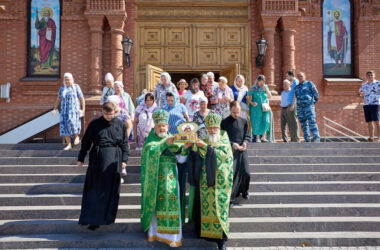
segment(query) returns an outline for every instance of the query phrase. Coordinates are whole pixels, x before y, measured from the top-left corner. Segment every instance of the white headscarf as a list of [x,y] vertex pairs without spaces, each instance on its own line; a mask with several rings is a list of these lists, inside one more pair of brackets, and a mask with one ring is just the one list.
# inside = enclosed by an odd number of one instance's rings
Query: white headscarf
[[120,104],[120,100],[119,96],[115,95],[112,95],[107,98],[107,102],[110,102],[114,104],[118,105]]
[[168,78],[168,82],[171,83],[171,77],[169,73],[167,72],[162,72],[160,75],[160,81],[161,83],[161,79],[164,75],[165,76]]
[[74,95],[76,99],[77,95],[74,81],[73,76],[71,73],[67,72],[64,74],[63,83],[63,87],[62,96],[64,99],[67,93],[67,90],[69,87],[68,88],[65,82],[65,78],[70,78],[72,83],[72,86],[71,86],[74,92]]
[[205,96],[201,96],[199,99],[199,103],[203,102],[207,102],[205,103],[208,104],[208,100]]
[[218,80],[218,81],[222,81],[221,80],[225,82],[226,85],[228,82],[227,78],[223,76],[220,76]]
[[65,85],[66,87],[65,78],[70,78],[72,82],[73,85],[74,83],[73,75],[71,73],[67,72],[65,74],[64,72],[63,85]]
[[120,81],[115,81],[114,84],[120,86],[123,90],[124,88],[124,86],[122,82]]
[[114,82],[114,78],[112,74],[111,73],[107,73],[105,76],[105,80],[106,82],[109,81]]
[[[245,84],[245,79],[243,75],[237,74],[239,75],[236,75],[234,82],[234,86],[238,92],[237,102],[241,103],[245,95],[248,90],[247,86]],[[241,87],[238,87],[236,83],[236,82],[238,78],[241,78],[243,81],[243,83]]]

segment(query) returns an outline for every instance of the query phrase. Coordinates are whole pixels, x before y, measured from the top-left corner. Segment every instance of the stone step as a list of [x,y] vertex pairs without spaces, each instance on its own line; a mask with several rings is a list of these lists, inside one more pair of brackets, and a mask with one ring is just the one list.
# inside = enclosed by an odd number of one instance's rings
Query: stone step
[[[380,153],[380,148],[346,148],[334,148],[334,151],[330,148],[301,148],[297,149],[287,148],[267,149],[255,148],[248,149],[247,151],[250,156],[287,156],[290,154],[294,156],[311,156],[318,155],[331,156],[370,155],[376,155]],[[62,150],[0,150],[0,158],[3,157],[72,157],[76,158],[78,156],[79,150],[64,151]],[[130,156],[141,156],[141,151],[130,150]]]
[[[309,232],[348,231],[376,231],[380,225],[380,217],[242,217],[240,218],[229,218],[231,232],[300,232],[304,231]],[[87,227],[78,224],[78,219],[59,219],[57,220],[6,220],[0,221],[0,235],[23,234],[57,234],[80,233],[89,233]],[[97,231],[99,233],[141,233],[142,230],[139,218],[129,218],[127,219],[117,219],[115,224],[100,227]],[[191,232],[195,225],[186,223],[183,228],[183,232]]]
[[[342,163],[330,164],[325,164],[250,164],[250,168],[252,172],[326,172],[380,172],[380,163]],[[61,174],[65,173],[72,174],[84,174],[87,169],[87,164],[82,168],[75,165],[53,165],[49,164],[47,165],[0,165],[0,173],[3,174],[52,174],[56,173]],[[128,173],[140,173],[141,169],[140,165],[127,164],[127,169]]]
[[[307,182],[312,181],[380,181],[380,172],[251,172],[251,181],[256,182],[283,181],[303,181]],[[55,174],[0,174],[0,183],[77,183],[83,183],[85,179],[85,174],[70,174],[62,173],[58,174],[54,173]],[[129,173],[125,178],[124,176],[125,183],[140,183],[140,174],[136,173]]]
[[[343,191],[345,192],[249,192],[250,198],[244,201],[244,204],[267,204],[310,203],[380,203],[380,192],[373,191],[353,192]],[[28,206],[47,205],[51,206],[66,205],[80,205],[82,200],[82,193],[78,194],[0,194],[0,204],[3,206]],[[141,193],[122,193],[120,196],[120,204],[138,205],[141,204]]]
[[[362,216],[380,217],[380,204],[376,203],[324,203],[304,204],[301,203],[297,204],[241,204],[230,209],[230,218],[247,217],[316,217],[320,216],[322,217],[333,216],[337,217],[341,216],[345,217]],[[0,206],[0,220],[34,220],[57,219],[66,219],[79,218],[81,205],[47,206],[41,206]],[[117,218],[140,218],[140,205],[119,205]]]
[[[248,148],[257,149],[296,149],[315,148],[313,149],[322,148],[376,148],[380,148],[380,143],[375,142],[371,143],[367,142],[358,143],[352,142],[332,142],[310,143],[295,143],[291,142],[289,143],[249,143]],[[60,143],[21,143],[17,144],[0,144],[0,150],[62,150],[67,145]],[[134,149],[135,147],[135,143],[131,143],[129,148]],[[76,146],[75,145],[73,150],[80,150],[80,145]]]
[[[332,164],[337,163],[380,163],[380,155],[369,155],[361,156],[363,155],[345,156],[296,156],[287,156],[249,156],[248,159],[249,163],[254,164],[307,164],[328,163]],[[0,165],[49,165],[76,165],[77,161],[74,157],[6,157],[2,157],[0,160]],[[129,157],[128,164],[135,165],[141,165],[141,157]]]
[[[250,182],[250,192],[307,192],[330,191],[380,191],[380,181],[326,181],[306,182],[302,181],[298,182],[291,181],[291,182],[281,181],[279,182]],[[64,194],[81,193],[83,190],[83,183],[0,183],[0,194]],[[141,185],[138,183],[127,183],[121,185],[121,193],[138,193],[141,189]]]
[[[5,235],[0,238],[0,248],[9,249],[16,248],[21,249],[30,248],[97,248],[138,247],[150,247],[154,248],[159,247],[168,247],[160,242],[151,243],[147,241],[145,233],[130,233],[126,234],[120,233],[95,233],[65,234],[11,235]],[[295,246],[315,245],[320,246],[375,246],[380,244],[380,232],[336,232],[262,232],[230,233],[227,246],[251,247],[276,246],[284,246],[288,245]],[[216,248],[216,243],[210,242],[200,239],[196,239],[194,234],[184,234],[183,247],[196,247],[200,248],[211,247]]]
[[262,171],[269,172],[380,172],[380,163],[342,163],[328,164],[330,163],[320,164],[316,163],[310,164],[283,164],[250,164],[250,168],[252,172],[264,172]]
[[[0,249],[31,249],[54,248],[54,249],[61,248],[87,248],[85,249],[93,248],[97,249],[112,248],[112,249],[117,248],[169,248],[166,244],[158,242],[148,242],[145,233],[141,232],[137,233],[112,233],[90,232],[75,234],[52,234],[24,235],[20,234],[16,235],[8,235],[0,236]],[[215,249],[216,243],[196,238],[194,233],[184,233],[182,246],[185,247],[208,249]]]

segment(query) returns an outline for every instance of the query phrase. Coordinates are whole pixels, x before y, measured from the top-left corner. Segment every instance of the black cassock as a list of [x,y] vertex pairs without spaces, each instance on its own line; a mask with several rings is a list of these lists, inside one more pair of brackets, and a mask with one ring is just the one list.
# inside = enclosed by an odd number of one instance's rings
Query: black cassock
[[250,172],[248,160],[248,156],[247,151],[234,150],[232,146],[236,143],[241,146],[245,142],[247,146],[251,139],[247,120],[239,117],[236,119],[231,116],[224,119],[221,124],[221,129],[226,131],[229,137],[233,151],[234,163],[234,175],[232,191],[231,196],[231,202],[234,202],[239,195],[248,193],[250,180]]
[[90,148],[89,160],[83,192],[81,212],[79,224],[84,225],[108,225],[114,223],[117,214],[120,192],[121,168],[121,162],[127,163],[129,151],[128,139],[126,133],[126,127],[123,122],[116,118],[110,121],[105,120],[104,117],[93,119],[89,125],[82,139],[82,145],[78,157],[78,161],[83,162],[87,153]]

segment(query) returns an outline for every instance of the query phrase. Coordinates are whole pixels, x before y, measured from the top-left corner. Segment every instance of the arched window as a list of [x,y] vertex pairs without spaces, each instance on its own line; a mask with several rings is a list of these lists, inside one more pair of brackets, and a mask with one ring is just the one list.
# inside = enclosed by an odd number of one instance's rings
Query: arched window
[[28,28],[29,32],[28,41],[28,58],[27,73],[29,77],[55,77],[60,75],[60,29],[61,25],[60,21],[61,13],[61,0],[30,0],[29,5],[29,19]]
[[352,57],[353,53],[352,48],[352,10],[350,0],[324,0],[322,5],[323,27],[323,68],[324,76],[343,77],[349,77],[353,75],[353,70]]

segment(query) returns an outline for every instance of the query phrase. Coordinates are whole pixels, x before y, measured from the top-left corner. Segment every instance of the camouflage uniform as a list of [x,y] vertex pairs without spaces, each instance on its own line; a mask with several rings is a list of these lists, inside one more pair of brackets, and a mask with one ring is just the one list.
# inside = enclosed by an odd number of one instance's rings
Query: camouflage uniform
[[297,102],[296,101],[297,107],[297,112],[298,116],[303,132],[305,141],[310,142],[310,137],[309,126],[312,133],[314,141],[319,141],[320,137],[317,123],[316,122],[316,116],[314,104],[318,101],[319,96],[318,91],[313,83],[308,81],[304,81],[303,83],[298,84],[295,88],[295,94]]

